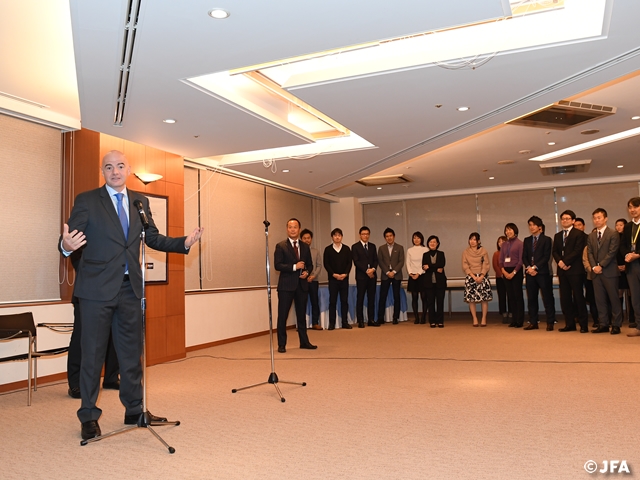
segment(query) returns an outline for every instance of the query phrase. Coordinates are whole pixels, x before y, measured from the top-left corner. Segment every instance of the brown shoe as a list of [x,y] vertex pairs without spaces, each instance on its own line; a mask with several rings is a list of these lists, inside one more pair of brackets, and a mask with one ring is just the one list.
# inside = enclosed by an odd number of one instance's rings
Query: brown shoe
[[313,330],[323,330],[323,329],[320,325],[316,324],[315,323],[312,327]]
[[640,330],[636,329],[627,334],[628,337],[633,337],[640,336]]

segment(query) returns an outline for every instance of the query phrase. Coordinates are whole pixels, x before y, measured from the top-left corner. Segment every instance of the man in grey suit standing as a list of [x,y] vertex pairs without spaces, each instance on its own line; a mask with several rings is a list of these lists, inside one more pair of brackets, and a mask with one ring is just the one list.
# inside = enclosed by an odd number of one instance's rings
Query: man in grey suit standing
[[[136,205],[143,209],[150,224],[146,231],[146,245],[159,251],[187,253],[192,245],[200,239],[203,229],[197,227],[188,237],[172,238],[161,235],[154,224],[147,199],[143,194],[126,189],[126,181],[131,169],[126,157],[119,151],[110,151],[102,159],[101,170],[106,183],[103,187],[78,194],[68,221],[64,226],[57,248],[66,256],[82,248],[82,256],[78,265],[74,294],[78,299],[82,319],[80,388],[82,403],[77,415],[82,424],[81,435],[84,440],[101,435],[98,419],[103,411],[96,406],[101,371],[111,331],[120,366],[120,399],[125,407],[124,424],[140,425],[143,419],[142,371],[141,358],[142,351],[141,322],[142,272],[139,262],[142,222]],[[148,420],[156,422],[166,421],[165,418],[153,416],[148,412]]]
[[593,283],[596,304],[599,315],[599,326],[591,333],[600,333],[609,332],[608,321],[609,304],[612,315],[612,324],[611,335],[620,334],[620,329],[622,322],[622,313],[618,293],[619,273],[617,262],[617,254],[619,247],[620,237],[617,231],[607,227],[607,211],[602,208],[597,208],[592,215],[595,230],[589,234],[587,241],[587,251],[589,263],[594,274]]
[[405,262],[403,246],[395,243],[395,232],[390,228],[386,228],[384,232],[386,243],[380,246],[378,252],[378,263],[381,270],[381,282],[377,322],[380,326],[386,322],[384,318],[386,307],[386,300],[390,286],[393,291],[394,307],[393,320],[393,324],[398,324],[400,312],[400,290],[402,278],[402,269]]

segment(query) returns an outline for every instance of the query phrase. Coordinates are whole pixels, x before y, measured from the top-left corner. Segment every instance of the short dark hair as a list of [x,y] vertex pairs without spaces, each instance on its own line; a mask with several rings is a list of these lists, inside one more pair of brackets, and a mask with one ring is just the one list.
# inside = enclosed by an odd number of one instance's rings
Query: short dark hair
[[576,217],[574,220],[574,222],[579,222],[586,226],[586,223],[584,219],[580,217]]
[[343,233],[341,229],[339,228],[334,228],[331,232],[331,237],[338,233],[342,236],[343,236]]
[[472,232],[469,236],[469,241],[471,238],[475,238],[477,242],[477,248],[478,250],[481,246],[480,241],[480,234],[477,232]]
[[628,206],[640,207],[640,197],[633,197],[628,201],[627,206],[630,207]]
[[383,235],[386,239],[386,235],[389,233],[393,234],[394,238],[395,237],[395,233],[393,229],[389,227],[387,227],[384,231]]
[[294,221],[298,223],[299,228],[301,228],[301,222],[296,218],[290,218],[287,222],[287,224],[292,221]]
[[500,240],[503,240],[503,242],[509,241],[507,237],[503,235],[504,236],[499,236],[496,242],[496,245],[498,252],[501,248],[499,244]]
[[362,226],[359,230],[359,234],[360,234],[365,231],[371,232],[370,231],[370,229],[366,226]]
[[412,244],[413,242],[413,237],[418,237],[420,240],[420,245],[423,246],[424,246],[424,237],[422,233],[418,231],[417,231],[413,233],[412,238]]
[[560,218],[565,215],[569,215],[571,218],[571,219],[575,221],[576,219],[576,215],[574,211],[570,210],[565,210],[560,214]]
[[437,243],[436,251],[438,249],[440,245],[440,241],[438,237],[436,235],[432,235],[428,237],[427,242],[427,247],[431,240],[435,239]]
[[534,215],[529,218],[527,223],[532,223],[538,227],[542,228],[543,224],[543,222],[541,218],[537,216]]
[[619,219],[615,221],[616,225],[618,222],[622,222],[624,226],[625,225],[628,223],[626,219],[622,218]]
[[303,236],[308,234],[312,239],[313,237],[313,232],[311,230],[307,229],[303,229],[300,233],[300,237],[304,237]]
[[593,211],[592,216],[598,213],[602,213],[605,218],[609,217],[608,216],[607,212],[604,208],[598,207]]
[[516,238],[518,236],[519,232],[518,228],[516,224],[511,222],[506,224],[504,230],[506,236],[506,230],[509,229],[513,230],[515,234]]

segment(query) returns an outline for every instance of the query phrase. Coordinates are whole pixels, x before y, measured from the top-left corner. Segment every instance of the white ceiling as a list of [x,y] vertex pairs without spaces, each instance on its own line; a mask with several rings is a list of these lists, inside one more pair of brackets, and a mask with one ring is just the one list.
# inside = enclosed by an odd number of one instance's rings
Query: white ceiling
[[[500,54],[476,70],[450,70],[431,65],[415,69],[296,89],[294,94],[375,145],[375,149],[318,156],[305,160],[277,160],[275,173],[261,164],[248,164],[229,168],[318,195],[353,196],[370,199],[464,191],[478,191],[566,182],[586,183],[609,177],[640,179],[639,136],[563,158],[567,160],[592,158],[590,171],[551,178],[540,175],[538,165],[516,152],[527,148],[538,154],[552,150],[547,141],[557,141],[554,150],[640,125],[629,118],[640,113],[640,37],[640,1],[609,0],[605,37],[555,47]],[[505,11],[504,0],[408,1],[384,2],[368,0],[309,2],[282,0],[275,2],[248,0],[200,1],[142,0],[124,126],[113,126],[118,74],[128,0],[70,0],[70,5],[82,126],[193,158],[299,144],[300,138],[182,83],[182,79],[340,47],[502,17]],[[527,127],[503,126],[503,122],[566,98],[618,107],[616,115],[562,132]],[[24,97],[41,98],[46,88],[22,88],[25,69],[4,63],[5,52],[19,38],[32,39],[25,21],[21,22],[22,31],[5,34],[12,24],[1,14],[0,90]],[[354,183],[357,178],[377,174],[403,173],[412,179],[410,186],[366,187]],[[213,6],[226,8],[232,14],[227,20],[213,20],[206,14]],[[598,135],[586,137],[578,133],[585,128],[601,129]],[[177,118],[175,125],[163,124],[162,118]],[[498,160],[514,159],[513,165],[497,165]],[[34,57],[26,53],[21,62],[34,63]],[[50,0],[27,0],[21,4],[45,3]],[[461,104],[471,107],[466,113],[455,110]]]

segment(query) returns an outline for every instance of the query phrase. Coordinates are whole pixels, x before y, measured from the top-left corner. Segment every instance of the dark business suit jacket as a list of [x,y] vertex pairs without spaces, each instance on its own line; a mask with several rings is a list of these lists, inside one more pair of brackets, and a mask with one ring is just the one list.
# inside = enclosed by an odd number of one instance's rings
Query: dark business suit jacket
[[[146,231],[146,244],[153,249],[166,252],[189,253],[184,244],[186,237],[172,238],[161,235],[154,223],[147,199],[143,194],[127,189],[129,204],[129,232],[126,240],[112,200],[105,186],[82,193],[77,196],[68,222],[69,231],[78,230],[86,235],[86,243],[82,250],[82,256],[78,265],[74,293],[77,298],[101,301],[109,301],[116,297],[122,285],[127,263],[132,289],[139,299],[142,295],[142,274],[139,261],[142,225],[137,209],[132,205],[135,200],[141,201],[149,222],[149,227]],[[62,237],[58,243],[59,250]]]
[[391,255],[389,255],[388,245],[386,242],[378,248],[378,261],[381,272],[381,280],[390,280],[387,276],[387,272],[393,269],[396,273],[394,277],[395,280],[402,280],[402,269],[405,263],[404,250],[403,246],[396,243],[393,246]]
[[[306,279],[300,280],[300,270],[293,271],[294,265],[299,261],[288,238],[277,244],[275,249],[274,258],[275,269],[280,272],[277,289],[279,291],[287,291],[292,292],[296,290],[299,283],[304,292],[308,291],[308,283]],[[305,265],[304,270],[311,272],[313,269],[313,263],[309,246],[298,239],[298,245],[300,257],[300,261],[303,261]]]
[[365,271],[372,267],[377,270],[374,273],[374,278],[378,277],[377,276],[378,258],[375,244],[368,242],[368,247],[366,251],[361,241],[359,241],[352,245],[351,249],[353,262],[355,269],[355,274],[356,280],[366,280],[370,278]]
[[[533,252],[533,236],[526,237],[523,242],[523,262],[524,268],[531,266],[535,266],[539,274],[550,275],[549,265],[549,261],[551,257],[552,247],[552,242],[551,238],[541,233],[536,244],[535,252]],[[560,247],[562,243],[562,234],[560,240]],[[533,255],[533,265],[531,261]]]
[[618,277],[620,273],[618,269],[617,258],[617,253],[619,248],[620,236],[615,230],[608,227],[604,230],[599,247],[597,239],[597,231],[591,232],[588,237],[587,244],[587,251],[589,262],[592,268],[599,265],[603,270],[600,275],[609,278],[614,277]]
[[[632,253],[632,248],[631,248],[633,241],[632,236],[634,225],[633,221],[629,221],[624,227],[623,233],[621,234],[620,245],[619,251],[623,258],[629,253]],[[638,234],[635,244],[635,253],[640,253],[640,234]]]
[[562,260],[564,264],[571,267],[569,270],[557,269],[558,275],[566,275],[570,276],[579,275],[584,275],[585,271],[582,261],[582,256],[586,241],[587,235],[574,227],[569,233],[563,249],[563,230],[560,230],[554,237],[552,252],[555,262],[558,263]]
[[[429,269],[425,273],[426,282],[427,288],[435,287],[439,289],[444,289],[447,285],[447,279],[444,270],[446,262],[444,253],[438,250],[436,252],[436,257],[435,262],[432,262],[433,251],[429,250],[423,254],[422,265],[429,265]],[[435,271],[435,286],[433,283],[433,274]],[[444,269],[443,270],[442,274],[436,270],[440,268]]]

